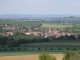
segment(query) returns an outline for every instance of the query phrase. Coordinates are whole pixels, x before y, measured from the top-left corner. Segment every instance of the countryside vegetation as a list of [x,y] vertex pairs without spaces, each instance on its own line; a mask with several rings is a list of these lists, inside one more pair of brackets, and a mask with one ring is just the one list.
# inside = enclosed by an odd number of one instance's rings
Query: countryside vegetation
[[[55,21],[57,20],[43,21],[44,20],[39,21],[40,19],[35,21],[31,20],[30,21],[28,20],[18,20],[12,19],[14,20],[8,19],[0,19],[0,56],[12,56],[19,55],[34,54],[39,54],[39,55],[36,56],[40,59],[38,60],[57,60],[57,59],[54,55],[54,53],[62,54],[63,52],[63,55],[62,60],[79,60],[80,56],[80,52],[76,52],[80,50],[80,29],[79,20],[77,23],[75,20],[71,21],[72,20],[67,20],[67,24],[63,19],[58,21],[59,20]],[[48,52],[49,53],[44,53],[44,52]],[[41,54],[39,53],[43,53]]]
[[[80,58],[80,51],[76,53],[76,52],[75,52],[68,51],[64,52],[64,58],[63,56],[62,60],[79,60]],[[47,53],[42,53],[44,54],[40,54],[39,57],[40,60],[57,60],[56,57],[52,55]]]

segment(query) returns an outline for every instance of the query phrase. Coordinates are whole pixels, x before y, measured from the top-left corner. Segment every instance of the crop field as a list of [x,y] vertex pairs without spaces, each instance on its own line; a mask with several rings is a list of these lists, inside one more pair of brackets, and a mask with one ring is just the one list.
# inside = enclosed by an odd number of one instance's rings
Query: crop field
[[[0,55],[0,60],[39,60],[39,54],[30,54],[28,55],[23,55],[19,56],[21,55],[17,56],[5,56],[1,57]],[[63,56],[63,54],[51,54],[57,58],[57,60],[62,60]]]
[[4,51],[8,52],[9,51],[18,52],[19,51],[24,52],[28,53],[26,52],[30,53],[34,53],[45,52],[49,52],[53,53],[51,52],[55,53],[53,52],[57,53],[61,53],[65,51],[65,50],[78,51],[80,50],[80,41],[79,40],[75,41],[76,40],[66,41],[62,41],[64,40],[60,41],[56,41],[50,42],[36,43],[32,43],[25,45],[18,46],[14,47],[7,47],[9,46],[3,47],[5,48],[0,47],[1,53],[3,51],[4,53]]
[[31,27],[34,26],[32,27],[40,26],[40,23],[38,22],[33,22],[21,21],[17,20],[19,21],[7,20],[0,20],[0,24],[9,24],[14,25],[27,26]]
[[36,43],[31,43],[27,45],[23,45],[15,47],[7,47],[7,46],[3,48],[1,47],[0,46],[0,50],[2,49],[4,50],[0,51],[0,56],[0,60],[39,60],[39,54],[45,52],[47,52],[54,55],[57,59],[58,60],[62,60],[63,54],[66,50],[68,50],[78,52],[80,49],[80,41],[79,40],[75,41],[77,40],[69,40],[71,41],[64,40],[58,41],[60,40],[55,40],[57,41],[50,42]]
[[45,28],[65,28],[70,27],[71,29],[72,25],[66,25],[58,24],[46,23],[42,23],[42,26],[40,27]]

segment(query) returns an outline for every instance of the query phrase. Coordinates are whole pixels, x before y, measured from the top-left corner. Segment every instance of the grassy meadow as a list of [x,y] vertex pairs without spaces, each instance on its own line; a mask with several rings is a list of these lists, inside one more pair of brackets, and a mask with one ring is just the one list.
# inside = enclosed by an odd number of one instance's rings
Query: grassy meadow
[[[67,50],[74,51],[76,52],[80,50],[80,41],[78,40],[54,40],[50,42],[35,43],[25,44],[26,45],[23,44],[19,46],[13,47],[7,47],[9,46],[1,47],[0,45],[0,60],[24,60],[22,59],[27,60],[39,60],[39,58],[38,58],[40,53],[47,52],[51,54],[54,54],[58,59],[56,60],[61,60],[63,56],[63,52]],[[39,22],[34,22],[20,21],[6,20],[0,20],[0,24],[9,24],[14,25],[27,26],[31,27],[34,26],[32,27],[40,26],[41,23]],[[57,28],[55,29],[60,28],[65,28],[70,27],[71,29],[72,25],[66,25],[58,24],[46,23],[42,23],[42,26],[39,28]]]
[[22,21],[16,20],[18,21],[10,20],[1,20],[0,18],[0,24],[10,24],[15,26],[16,25],[24,26],[33,27],[39,26],[41,24],[38,22],[34,22]]
[[58,24],[46,23],[42,23],[42,26],[40,27],[45,28],[65,28],[70,27],[71,29],[72,25],[68,25]]
[[38,54],[43,52],[54,53],[59,53],[57,54],[62,53],[67,50],[73,51],[77,51],[76,52],[80,50],[80,41],[79,40],[75,41],[76,40],[72,41],[74,40],[66,41],[61,40],[63,41],[56,40],[58,41],[49,42],[37,43],[32,43],[25,45],[18,46],[14,47],[10,47],[6,46],[4,48],[0,47],[1,52],[0,50],[0,56],[8,56],[19,55],[32,54]]

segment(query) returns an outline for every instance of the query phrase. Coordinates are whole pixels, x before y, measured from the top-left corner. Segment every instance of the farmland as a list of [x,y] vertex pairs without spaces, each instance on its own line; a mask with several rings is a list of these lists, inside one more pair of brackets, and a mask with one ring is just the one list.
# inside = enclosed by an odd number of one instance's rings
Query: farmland
[[71,40],[70,41],[64,40],[66,41],[62,40],[60,41],[58,40],[51,42],[35,43],[30,43],[26,45],[23,45],[15,47],[6,47],[8,46],[4,47],[7,49],[2,48],[6,51],[1,51],[0,54],[0,60],[13,60],[11,59],[16,60],[16,59],[19,60],[23,60],[24,57],[24,60],[28,60],[26,59],[30,60],[34,60],[32,59],[39,60],[39,54],[45,52],[47,52],[54,55],[57,59],[58,60],[62,60],[63,54],[64,51],[68,50],[72,51],[76,51],[76,53],[79,49],[80,51],[80,45],[79,41],[80,43],[79,39],[78,41],[73,40],[75,41]]
[[22,26],[35,27],[40,26],[40,23],[38,22],[34,22],[22,21],[16,20],[18,21],[14,20],[16,21],[12,20],[1,20],[0,18],[0,24],[5,24],[18,25]]
[[[27,21],[15,20],[4,20],[0,19],[0,24],[5,24],[18,25],[22,26],[35,27],[46,28],[59,28],[57,29],[61,28],[65,28],[70,27],[71,29],[72,25],[70,24],[71,25],[67,25],[65,24],[66,25],[61,24],[57,24],[47,23],[42,23],[41,21],[41,23],[39,22]],[[42,26],[40,25],[42,24]],[[41,27],[40,27],[40,26],[41,26]]]
[[[26,55],[28,53],[29,54],[33,54],[43,52],[56,53],[62,53],[66,50],[76,51],[80,50],[80,41],[75,41],[71,40],[73,41],[56,41],[50,42],[36,43],[32,43],[25,45],[23,45],[15,47],[11,47],[5,46],[5,48],[0,48],[1,52],[5,52],[3,51],[8,52],[21,52],[22,53],[23,51],[23,55],[25,51]],[[2,54],[1,53],[1,55],[2,55]],[[6,55],[6,54],[5,53],[5,55]]]
[[[33,56],[29,54],[37,54],[45,52],[47,52],[52,54],[59,53],[57,54],[61,53],[61,54],[65,51],[67,50],[74,51],[76,52],[80,50],[80,42],[78,38],[78,40],[76,39],[73,40],[69,39],[65,40],[67,39],[61,40],[57,40],[53,39],[47,42],[38,42],[37,39],[35,39],[31,40],[34,42],[29,43],[22,44],[24,43],[19,44],[19,46],[15,45],[17,46],[12,46],[7,44],[3,47],[4,46],[0,46],[0,56],[13,56],[18,55],[19,57],[17,59],[21,56],[24,55],[30,55],[30,57]],[[43,29],[48,28],[54,28],[58,29],[63,28],[69,28],[67,27],[72,28],[73,26],[73,25],[59,24],[45,23],[36,22],[28,21],[20,21],[6,20],[0,20],[0,24],[5,24],[18,25],[23,26],[34,27],[45,28]],[[24,38],[22,35],[18,38],[23,37]],[[24,36],[28,38],[30,37],[28,36]],[[17,40],[12,39],[16,42]],[[8,58],[3,59],[2,57],[3,60],[7,59]],[[25,40],[28,42],[27,39]],[[39,56],[37,55],[36,55],[37,57]],[[33,41],[35,40],[36,42]],[[36,60],[36,58],[34,59]],[[16,60],[15,58],[14,60]],[[30,42],[30,39],[29,40]]]
[[[6,56],[0,57],[0,60],[24,60],[22,59],[27,60],[39,60],[39,54],[33,54],[31,55],[30,53],[29,55],[25,55],[17,56]],[[62,60],[63,54],[53,54],[57,59],[58,60]]]
[[42,23],[42,26],[40,27],[45,28],[65,28],[70,27],[71,29],[72,25],[68,25],[58,24],[46,23]]

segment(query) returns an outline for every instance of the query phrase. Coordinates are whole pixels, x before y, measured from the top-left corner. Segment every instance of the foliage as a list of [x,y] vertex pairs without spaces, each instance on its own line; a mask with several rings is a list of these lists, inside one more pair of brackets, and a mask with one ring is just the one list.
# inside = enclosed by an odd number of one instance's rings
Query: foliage
[[48,42],[49,40],[47,38],[39,37],[32,35],[26,35],[19,33],[21,34],[18,33],[12,36],[4,37],[6,36],[0,36],[0,44],[2,47],[6,45],[13,46],[20,46],[18,45],[22,44],[35,43],[42,42]]
[[52,36],[48,37],[49,41],[54,40],[75,40],[76,39],[74,35],[72,35],[68,36],[67,33],[65,36],[61,36],[57,38],[54,36]]
[[66,51],[64,54],[63,60],[78,60],[78,58],[76,52],[74,52]]
[[40,60],[56,60],[56,56],[55,58],[54,56],[47,53],[42,53],[44,54],[40,54],[39,57]]
[[3,47],[7,44],[8,38],[9,37],[1,36],[0,34],[0,45]]

